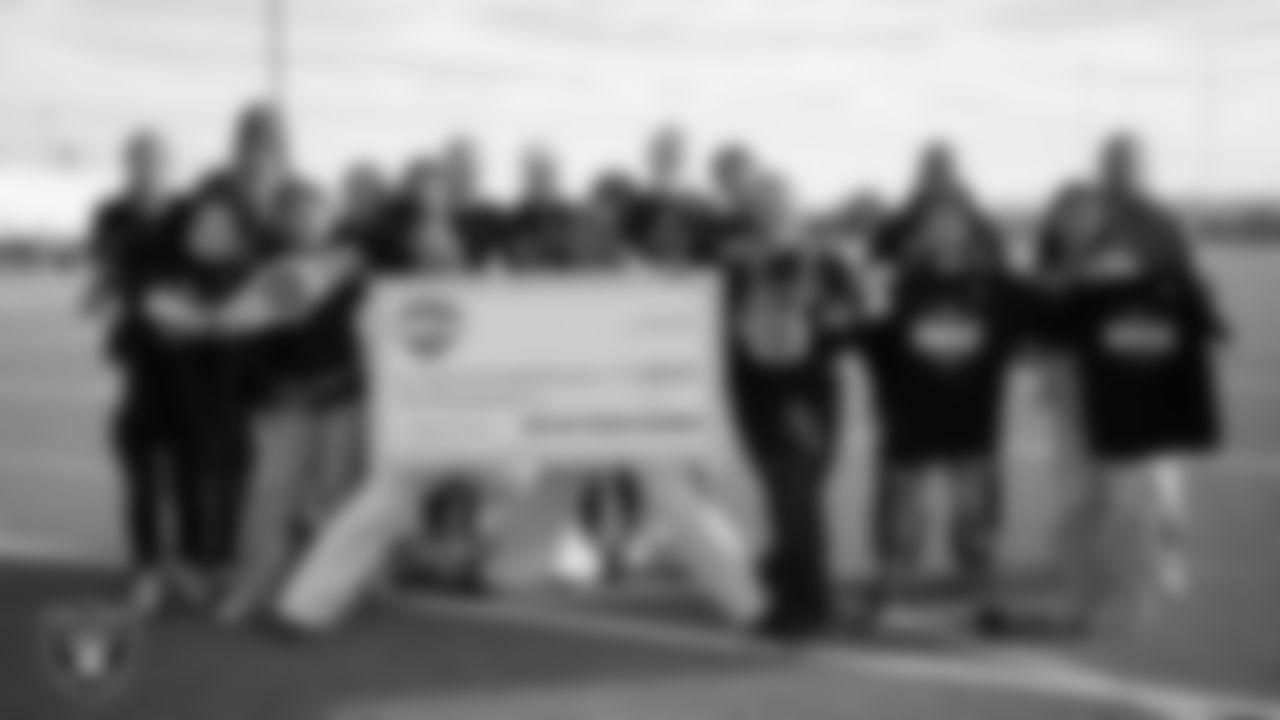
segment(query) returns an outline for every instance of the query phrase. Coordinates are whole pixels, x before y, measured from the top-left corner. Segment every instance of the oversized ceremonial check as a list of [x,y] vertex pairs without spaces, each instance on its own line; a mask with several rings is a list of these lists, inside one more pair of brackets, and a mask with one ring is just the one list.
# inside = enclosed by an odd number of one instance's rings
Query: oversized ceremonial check
[[720,451],[725,439],[718,292],[714,278],[587,277],[417,279],[385,283],[377,289],[366,322],[366,345],[373,375],[374,448],[380,468],[507,462],[614,461],[701,458]]

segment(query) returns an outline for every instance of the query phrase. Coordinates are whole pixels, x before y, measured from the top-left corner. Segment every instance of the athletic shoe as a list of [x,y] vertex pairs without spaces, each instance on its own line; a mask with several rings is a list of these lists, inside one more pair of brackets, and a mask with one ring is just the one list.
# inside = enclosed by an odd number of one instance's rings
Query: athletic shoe
[[197,571],[190,568],[178,568],[168,574],[168,584],[174,593],[183,603],[194,606],[202,605],[209,600],[211,593],[211,583],[206,577]]
[[214,618],[218,624],[226,626],[239,626],[244,624],[252,618],[259,608],[258,603],[248,594],[233,591],[221,599],[214,608]]
[[290,645],[302,645],[314,640],[319,636],[319,632],[295,623],[275,614],[261,616],[255,625],[256,629],[265,637],[280,643]]
[[129,592],[128,607],[134,613],[141,616],[150,616],[162,610],[169,598],[169,586],[164,577],[159,574],[149,573],[138,579]]
[[780,614],[776,615],[771,614],[756,625],[756,634],[765,639],[774,642],[789,645],[806,643],[814,640],[821,636],[826,627],[826,623],[819,619],[792,617]]

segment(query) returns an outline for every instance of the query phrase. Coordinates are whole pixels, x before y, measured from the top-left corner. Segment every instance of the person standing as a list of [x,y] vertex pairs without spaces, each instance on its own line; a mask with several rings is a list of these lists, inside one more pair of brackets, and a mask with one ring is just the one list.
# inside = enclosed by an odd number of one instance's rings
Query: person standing
[[177,522],[180,489],[179,448],[168,371],[154,328],[146,317],[142,302],[152,287],[173,271],[177,254],[173,237],[175,211],[166,186],[166,152],[161,139],[149,132],[141,132],[128,141],[125,154],[126,184],[121,193],[101,206],[93,221],[90,251],[94,272],[88,298],[89,312],[106,318],[107,354],[120,376],[120,400],[111,428],[111,443],[124,483],[124,502],[128,557],[138,576],[131,602],[144,613],[156,609],[174,586],[184,587],[192,570],[169,529]]
[[952,561],[975,607],[974,620],[980,630],[992,629],[1001,619],[995,589],[1004,490],[999,471],[1002,413],[1012,368],[1021,351],[1029,348],[1040,319],[1033,296],[1011,273],[997,247],[989,244],[967,208],[942,197],[920,208],[910,236],[902,237],[910,251],[901,256],[885,309],[861,333],[879,431],[872,540],[878,567],[865,622],[871,622],[917,570],[930,531],[923,490],[934,476],[946,483],[950,496]]
[[393,263],[384,256],[392,252],[387,247],[395,241],[390,236],[390,216],[393,203],[391,190],[386,180],[373,165],[357,164],[350,169],[344,180],[338,223],[338,232],[344,241],[352,245],[371,268],[380,268]]
[[[315,631],[330,626],[346,615],[392,563],[406,557],[450,589],[467,589],[479,552],[473,491],[477,483],[472,468],[383,469],[371,464],[366,475],[308,544],[270,602],[270,616],[280,627],[299,632]],[[467,271],[467,259],[456,229],[449,184],[439,165],[430,159],[417,161],[398,213],[397,242],[401,258],[394,270],[398,276],[450,275]]]
[[1119,138],[1107,145],[1100,193],[1093,196],[1102,217],[1093,239],[1058,260],[1070,280],[1059,294],[1060,329],[1066,360],[1073,372],[1086,472],[1080,508],[1074,508],[1074,565],[1078,591],[1071,624],[1080,628],[1109,619],[1143,619],[1184,592],[1190,579],[1180,549],[1188,512],[1180,462],[1185,456],[1215,450],[1221,437],[1214,349],[1228,333],[1208,286],[1174,220],[1148,197],[1142,186],[1139,151],[1131,139]]
[[763,634],[784,639],[804,638],[821,630],[831,618],[828,578],[829,553],[824,498],[841,434],[839,359],[857,319],[858,307],[852,284],[837,261],[808,245],[781,180],[762,177],[753,198],[761,219],[760,233],[734,256],[728,267],[726,323],[730,409],[747,457],[757,473],[772,538],[761,570],[770,605],[758,628]]
[[174,423],[181,437],[180,458],[185,511],[181,523],[183,541],[199,572],[202,597],[222,588],[236,563],[237,541],[252,460],[251,424],[255,384],[260,377],[256,339],[224,329],[222,314],[267,260],[284,245],[278,215],[280,192],[288,176],[284,131],[271,110],[255,106],[244,112],[237,128],[231,166],[205,181],[183,202],[175,238],[181,250],[175,274],[166,284],[154,288],[144,303],[162,341],[178,420]]
[[562,188],[559,167],[548,150],[536,147],[528,153],[525,159],[521,195],[511,212],[504,245],[507,263],[516,270],[549,270],[564,265],[567,239],[573,228],[574,211]]
[[286,248],[282,257],[260,270],[252,285],[224,312],[224,331],[256,335],[259,351],[253,406],[254,465],[234,582],[220,611],[225,621],[239,622],[265,609],[298,548],[298,540],[315,533],[360,471],[363,376],[360,368],[356,318],[363,291],[357,250],[341,243],[323,196],[312,186],[296,183],[282,197]]
[[488,269],[503,266],[503,245],[507,234],[506,219],[498,206],[487,198],[482,187],[483,174],[474,144],[468,138],[457,138],[446,147],[442,155],[442,171],[447,178],[455,216],[454,221],[470,268]]
[[654,265],[679,269],[708,264],[711,259],[706,240],[706,214],[694,196],[682,186],[686,151],[684,136],[674,129],[663,129],[653,139],[649,154],[649,180],[645,187],[635,193],[626,212],[624,234],[633,240],[636,251]]
[[711,168],[713,195],[709,203],[703,220],[707,255],[710,262],[717,265],[731,256],[739,244],[757,234],[755,228],[756,212],[753,206],[753,182],[760,171],[755,160],[745,146],[729,145],[720,150],[713,159]]

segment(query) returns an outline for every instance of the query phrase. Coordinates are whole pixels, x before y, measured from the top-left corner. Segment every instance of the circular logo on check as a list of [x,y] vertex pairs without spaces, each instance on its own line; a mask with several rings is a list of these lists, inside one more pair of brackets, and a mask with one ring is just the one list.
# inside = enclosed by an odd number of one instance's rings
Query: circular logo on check
[[419,297],[405,307],[403,323],[406,342],[414,355],[420,358],[433,360],[441,357],[456,343],[461,324],[461,313],[456,305],[443,299],[434,297]]

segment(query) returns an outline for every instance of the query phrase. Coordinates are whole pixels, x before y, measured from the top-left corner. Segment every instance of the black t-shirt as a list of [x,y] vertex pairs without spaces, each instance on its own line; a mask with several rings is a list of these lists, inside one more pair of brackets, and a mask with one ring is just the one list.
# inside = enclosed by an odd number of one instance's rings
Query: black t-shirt
[[695,199],[679,195],[644,194],[633,198],[626,209],[624,220],[624,234],[634,242],[636,250],[656,262],[676,265],[707,264],[714,258],[708,234],[707,214]]
[[268,402],[281,401],[322,402],[329,399],[340,399],[357,393],[364,387],[358,326],[359,311],[365,295],[365,283],[359,276],[352,276],[334,289],[301,318],[264,336],[260,344],[260,360],[262,365],[259,389],[262,399]]
[[[878,229],[871,239],[869,248],[870,254],[877,261],[892,265],[899,265],[911,258],[914,253],[914,245],[920,238],[920,230],[930,209],[930,199],[917,198],[894,215]],[[983,252],[990,256],[991,265],[1003,265],[1003,248],[998,229],[991,219],[978,208],[964,201],[970,224],[970,230],[974,233]]]
[[841,402],[838,370],[840,352],[849,341],[859,308],[853,287],[840,262],[810,249],[777,248],[751,249],[736,255],[727,267],[725,322],[727,337],[727,389],[730,409],[749,454],[770,453],[785,447],[789,453],[803,447],[828,456],[836,446]]
[[487,203],[475,202],[461,209],[456,219],[458,232],[461,238],[465,254],[470,265],[476,267],[502,263],[509,231],[508,224],[509,220],[499,207]]
[[730,373],[738,382],[756,386],[799,388],[822,394],[832,387],[836,355],[848,337],[858,309],[854,288],[842,265],[834,258],[806,249],[771,248],[746,252],[735,258],[728,267],[726,325],[729,336]]
[[933,396],[973,385],[975,381],[987,382],[1000,371],[1012,354],[1031,345],[1041,334],[1043,315],[1038,300],[1028,288],[1008,277],[992,274],[967,277],[948,277],[919,271],[900,278],[892,291],[891,308],[886,316],[869,324],[861,331],[862,343],[873,362],[907,389],[918,390],[922,396]]
[[1163,450],[1208,448],[1218,441],[1217,397],[1211,350],[1222,329],[1205,287],[1192,277],[1170,274],[1078,282],[1066,293],[1060,313],[1060,336],[1079,373],[1086,436],[1095,452],[1108,457],[1135,457]]
[[176,237],[179,226],[176,209],[173,203],[165,201],[152,206],[145,206],[127,197],[109,200],[96,213],[93,223],[90,251],[96,266],[97,282],[110,301],[120,304],[120,312],[116,322],[109,332],[109,351],[115,357],[130,357],[145,351],[150,342],[149,328],[142,315],[141,301],[147,292],[176,273],[180,264],[180,240]]
[[[253,218],[228,190],[226,185],[214,184],[203,187],[184,201],[180,210],[177,233],[179,256],[174,273],[165,285],[185,294],[206,310],[218,309],[248,286],[265,264],[281,251],[281,237],[268,218]],[[163,339],[169,376],[182,403],[198,414],[202,405],[216,403],[221,407],[242,410],[252,401],[263,375],[262,350],[265,334],[257,333],[229,336],[214,332],[191,337],[168,336]],[[199,251],[197,236],[208,213],[226,213],[231,222],[234,248],[215,258]]]
[[405,201],[390,201],[360,217],[348,217],[342,222],[341,235],[357,249],[366,267],[373,273],[391,273],[404,271],[413,265],[413,252],[408,236],[414,217],[411,206]]
[[527,269],[555,268],[568,265],[567,251],[570,236],[574,228],[574,212],[572,207],[566,204],[547,202],[527,202],[517,206],[512,212],[508,223],[507,258],[513,267]]
[[934,272],[918,271],[902,276],[894,287],[888,315],[866,326],[861,333],[884,439],[890,457],[905,460],[989,454],[997,437],[1004,388],[1010,366],[1017,353],[1038,341],[1045,323],[1039,301],[1030,290],[1012,278],[993,273],[946,276]]
[[752,237],[755,233],[754,222],[746,210],[721,207],[707,209],[704,213],[702,220],[703,251],[707,262],[713,264],[728,262],[736,251],[738,245]]

